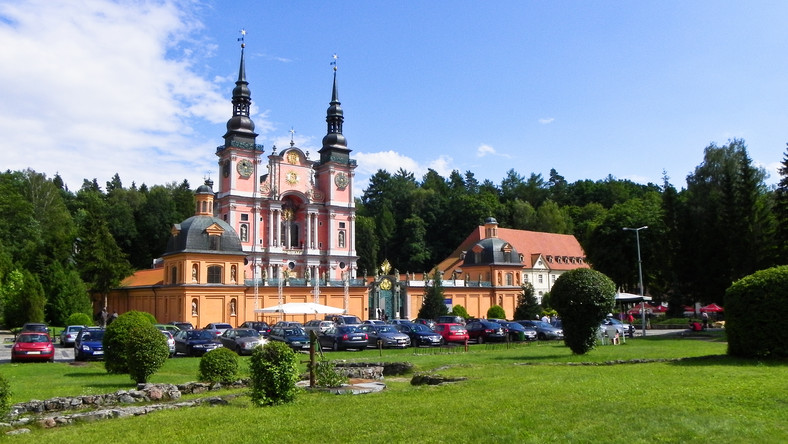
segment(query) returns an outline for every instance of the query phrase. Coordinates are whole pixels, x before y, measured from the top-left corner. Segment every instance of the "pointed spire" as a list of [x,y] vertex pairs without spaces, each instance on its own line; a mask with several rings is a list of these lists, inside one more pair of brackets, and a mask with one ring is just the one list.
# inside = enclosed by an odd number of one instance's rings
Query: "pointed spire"
[[241,43],[241,52],[238,78],[234,89],[232,98],[233,110],[233,115],[227,122],[227,132],[224,136],[226,142],[225,146],[231,146],[233,139],[246,144],[250,143],[254,144],[257,134],[254,132],[255,126],[250,117],[251,94],[246,80],[244,51],[245,47],[244,39],[246,34],[246,30],[241,30],[242,37],[238,39]]
[[333,75],[332,96],[330,104],[327,110],[326,123],[327,121],[327,135],[322,139],[321,158],[321,162],[334,161],[339,161],[345,163],[349,161],[348,155],[350,151],[347,147],[347,142],[342,132],[342,128],[344,119],[340,101],[338,99],[336,55],[333,55],[334,60],[331,64],[333,65]]

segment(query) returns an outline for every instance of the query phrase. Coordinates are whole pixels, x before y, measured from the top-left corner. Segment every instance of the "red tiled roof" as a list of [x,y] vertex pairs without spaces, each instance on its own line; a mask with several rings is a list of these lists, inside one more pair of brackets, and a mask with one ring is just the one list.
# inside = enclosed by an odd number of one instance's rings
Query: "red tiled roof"
[[[578,268],[590,268],[585,261],[585,253],[576,238],[572,235],[541,232],[503,228],[498,227],[497,232],[497,237],[512,244],[518,252],[523,255],[523,267],[532,268],[534,262],[540,255],[550,269],[555,270],[568,270]],[[467,251],[476,243],[484,238],[485,226],[478,226],[460,245],[450,256],[438,264],[437,268],[443,271],[448,272],[461,267],[463,262],[460,258],[463,251]],[[562,260],[565,258],[575,258],[574,262]],[[563,259],[559,262],[555,259],[557,256]],[[576,258],[582,258],[583,262],[578,262]],[[548,261],[548,256],[553,258],[552,262]]]

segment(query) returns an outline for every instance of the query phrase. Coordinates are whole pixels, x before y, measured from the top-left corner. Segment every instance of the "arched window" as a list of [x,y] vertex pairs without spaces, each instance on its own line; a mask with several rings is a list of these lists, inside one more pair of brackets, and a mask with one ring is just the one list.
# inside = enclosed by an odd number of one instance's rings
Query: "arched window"
[[217,265],[213,265],[208,267],[207,272],[207,282],[210,284],[222,284],[222,266]]
[[506,273],[506,285],[510,286],[514,285],[513,280],[513,274],[511,273]]

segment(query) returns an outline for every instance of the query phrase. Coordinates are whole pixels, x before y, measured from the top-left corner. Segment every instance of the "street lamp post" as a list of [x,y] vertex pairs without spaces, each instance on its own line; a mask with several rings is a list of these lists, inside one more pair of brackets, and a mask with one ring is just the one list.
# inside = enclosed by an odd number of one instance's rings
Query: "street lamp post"
[[[623,230],[626,231],[633,231],[636,233],[637,253],[638,260],[639,282],[639,294],[644,297],[644,292],[642,272],[642,265],[640,249],[639,235],[639,231],[648,228],[647,226],[643,226],[638,228],[632,228],[624,227]],[[641,302],[642,309],[641,312],[642,330],[642,334],[645,338],[646,332],[646,321],[645,323],[646,313],[644,299],[642,299]]]

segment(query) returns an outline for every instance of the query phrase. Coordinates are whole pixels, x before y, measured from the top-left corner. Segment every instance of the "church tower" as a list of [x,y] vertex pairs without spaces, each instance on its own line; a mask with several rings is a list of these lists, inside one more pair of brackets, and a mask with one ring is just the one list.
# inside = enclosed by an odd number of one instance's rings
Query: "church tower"
[[216,213],[236,230],[247,257],[245,275],[247,284],[269,285],[281,279],[309,285],[319,279],[322,285],[335,285],[330,282],[356,278],[355,229],[355,209],[352,190],[353,173],[356,165],[350,158],[345,138],[342,133],[343,113],[338,99],[335,67],[332,95],[326,118],[328,130],[319,153],[320,160],[311,160],[309,152],[297,147],[292,139],[288,147],[280,150],[272,146],[265,166],[260,158],[264,148],[256,143],[254,124],[249,115],[251,96],[246,79],[243,43],[239,73],[232,96],[233,114],[228,122],[224,145],[217,148],[220,176]]

